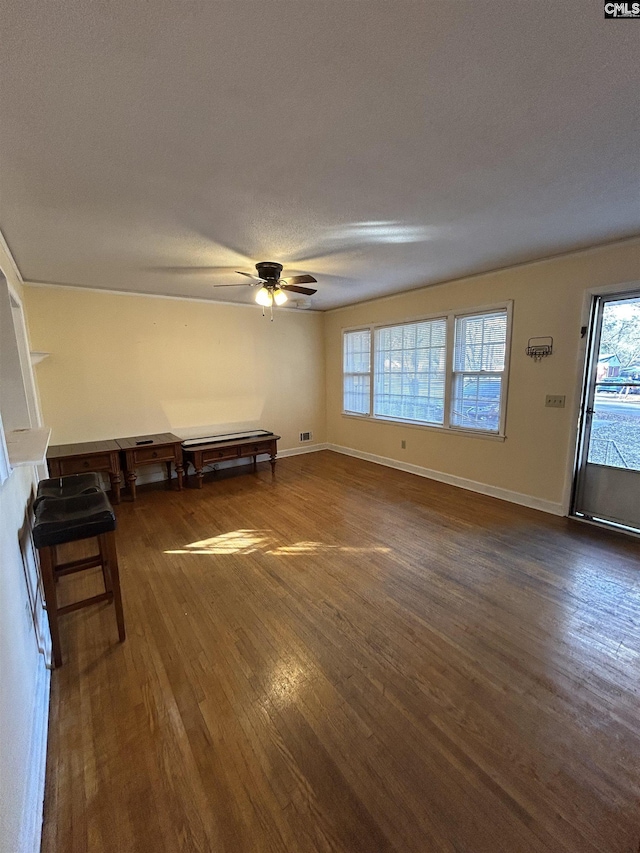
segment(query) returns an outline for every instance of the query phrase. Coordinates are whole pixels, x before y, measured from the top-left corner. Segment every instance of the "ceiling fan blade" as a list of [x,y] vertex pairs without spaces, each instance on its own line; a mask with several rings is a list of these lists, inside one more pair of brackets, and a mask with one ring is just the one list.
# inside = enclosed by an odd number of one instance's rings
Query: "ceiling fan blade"
[[313,289],[287,284],[282,283],[280,287],[284,290],[299,293],[310,296],[316,293],[317,289]]
[[317,283],[317,280],[312,276],[308,274],[302,274],[289,277],[283,280],[287,285],[303,284],[308,283]]
[[247,283],[241,282],[243,283],[231,284],[214,284],[213,287],[230,287],[247,286],[254,287],[261,282],[253,282]]
[[252,279],[261,282],[265,280],[263,279],[262,279],[252,274],[236,270],[237,273],[243,275]]

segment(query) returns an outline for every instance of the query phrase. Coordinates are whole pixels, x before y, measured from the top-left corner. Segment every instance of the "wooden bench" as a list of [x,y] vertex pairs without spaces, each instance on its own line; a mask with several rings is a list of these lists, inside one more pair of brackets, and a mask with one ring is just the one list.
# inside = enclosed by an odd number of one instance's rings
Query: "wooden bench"
[[185,473],[187,477],[189,464],[193,465],[198,481],[198,489],[203,487],[204,467],[215,463],[243,458],[253,458],[253,467],[256,471],[258,455],[269,454],[272,474],[275,474],[275,468],[277,453],[277,442],[281,437],[265,430],[257,430],[252,432],[227,434],[183,441],[182,445]]

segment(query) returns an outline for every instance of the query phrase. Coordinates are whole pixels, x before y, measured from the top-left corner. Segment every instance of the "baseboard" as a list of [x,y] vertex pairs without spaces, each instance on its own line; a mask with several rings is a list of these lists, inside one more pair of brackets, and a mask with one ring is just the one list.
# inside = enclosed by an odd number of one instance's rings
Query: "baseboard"
[[38,853],[41,845],[45,784],[48,726],[50,685],[50,671],[45,665],[44,657],[40,656],[38,667],[32,718],[33,722],[30,751],[28,780],[24,800],[18,853]]
[[430,469],[346,447],[329,443],[325,447],[332,451],[421,476],[471,491],[563,517],[566,514],[562,504],[549,501],[532,496]]
[[278,451],[278,459],[316,452],[329,449],[329,445],[325,443],[317,443],[319,444],[306,445],[302,447],[289,449],[281,451]]

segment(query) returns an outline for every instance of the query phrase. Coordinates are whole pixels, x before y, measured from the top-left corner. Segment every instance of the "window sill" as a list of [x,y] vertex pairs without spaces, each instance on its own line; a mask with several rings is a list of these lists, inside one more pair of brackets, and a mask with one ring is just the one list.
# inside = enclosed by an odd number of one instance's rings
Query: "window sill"
[[360,415],[353,413],[341,412],[342,417],[368,422],[389,424],[416,429],[431,431],[443,434],[451,434],[502,442],[506,441],[506,435],[456,427],[446,427],[405,420],[377,417],[373,417],[369,415]]
[[5,436],[10,466],[14,468],[22,466],[44,464],[51,434],[51,429],[46,427],[9,431]]

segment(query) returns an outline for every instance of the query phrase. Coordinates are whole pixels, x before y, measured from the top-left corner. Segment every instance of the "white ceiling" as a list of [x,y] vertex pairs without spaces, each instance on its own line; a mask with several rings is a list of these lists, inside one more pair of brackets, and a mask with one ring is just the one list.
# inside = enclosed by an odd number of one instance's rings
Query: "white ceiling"
[[311,305],[324,309],[640,233],[639,89],[640,22],[604,19],[600,0],[421,0],[417,2],[228,0],[137,0],[0,0],[0,226],[25,280],[248,302],[254,293],[249,287],[213,289],[212,284],[242,281],[232,270],[250,270],[257,260],[280,260],[288,272],[312,272],[320,281]]

